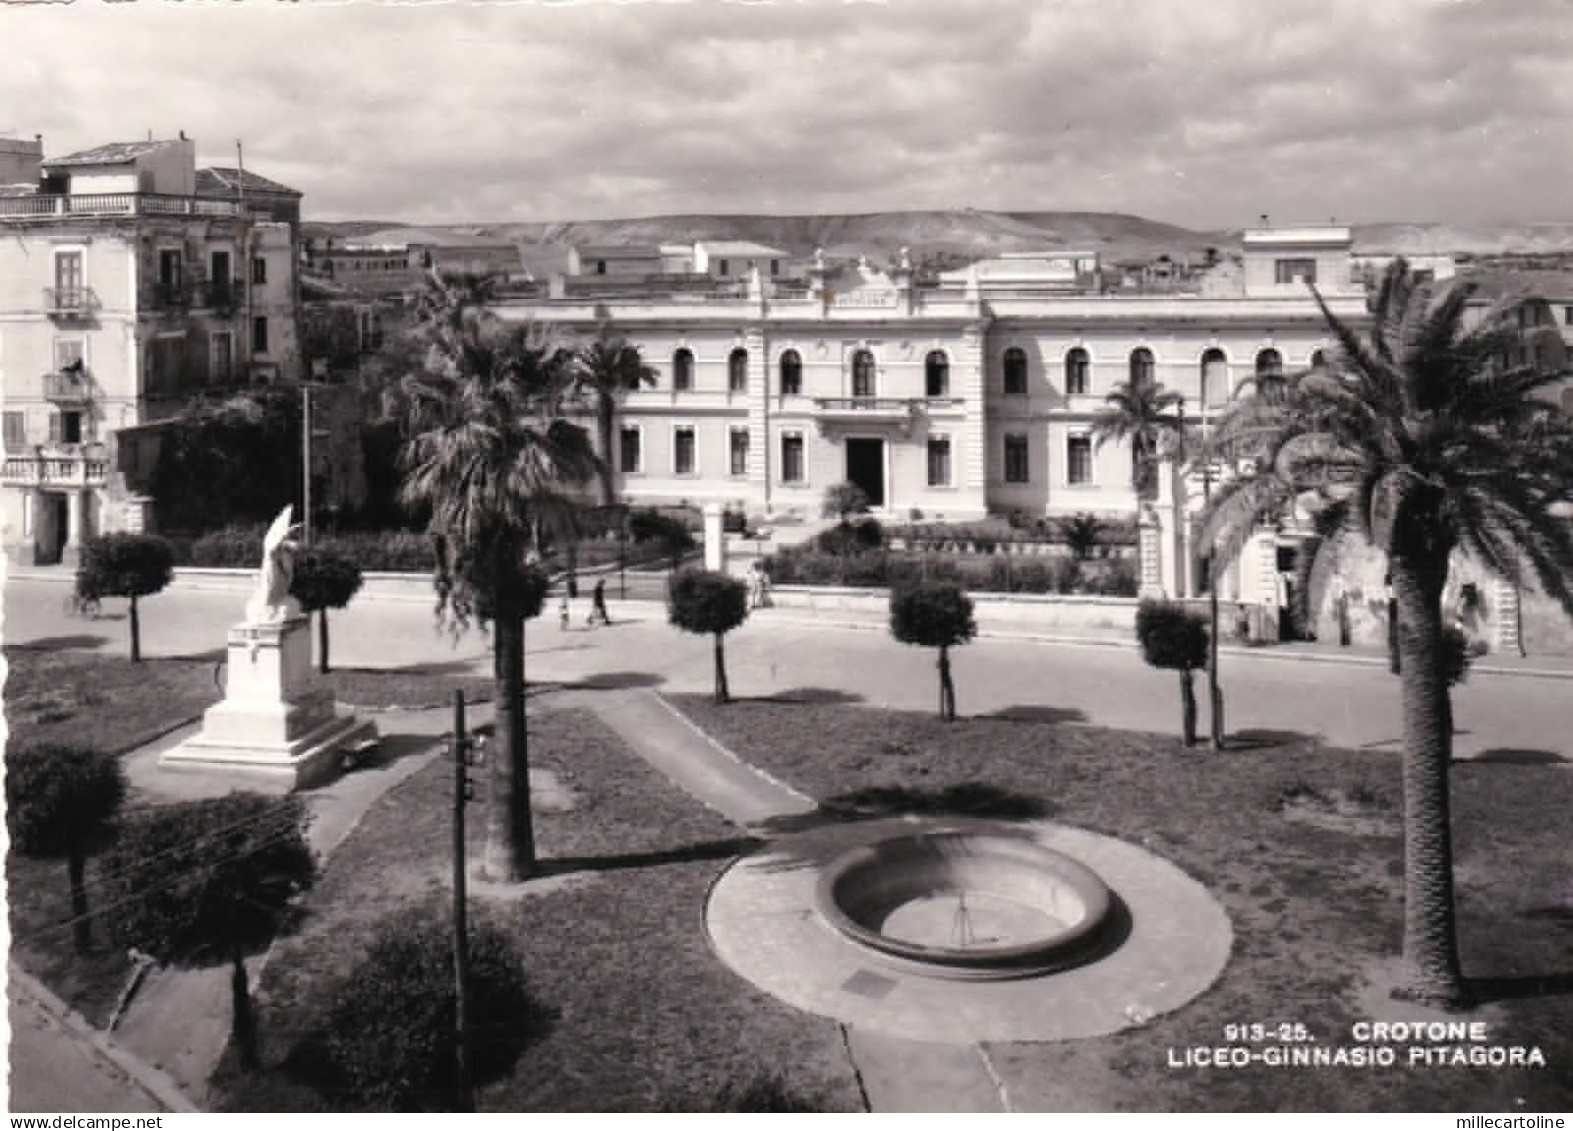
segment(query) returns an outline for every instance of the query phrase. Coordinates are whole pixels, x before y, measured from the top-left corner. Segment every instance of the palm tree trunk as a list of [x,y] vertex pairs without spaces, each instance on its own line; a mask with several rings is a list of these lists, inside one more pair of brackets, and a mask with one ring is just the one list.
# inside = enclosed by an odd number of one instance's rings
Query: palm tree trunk
[[1182,722],[1184,742],[1188,747],[1196,744],[1197,704],[1194,689],[1193,669],[1182,668],[1180,674],[1182,701]]
[[242,1066],[252,1070],[258,1066],[258,1055],[256,1027],[249,990],[249,983],[242,952],[237,948],[232,951],[231,990],[232,994],[233,1034]]
[[1224,749],[1225,724],[1224,719],[1224,700],[1219,677],[1218,662],[1219,625],[1220,617],[1217,578],[1215,566],[1216,552],[1209,555],[1207,567],[1209,584],[1209,630],[1207,667],[1210,711],[1210,747],[1215,753]]
[[511,882],[528,878],[534,871],[535,859],[528,773],[529,767],[527,733],[524,706],[524,619],[517,613],[498,616],[494,623],[495,728],[487,821],[487,838],[483,856],[485,873],[492,879]]
[[327,608],[318,610],[319,645],[319,671],[324,674],[330,672],[329,639],[329,633],[327,615]]
[[597,421],[600,433],[602,460],[601,472],[602,504],[606,507],[612,507],[615,502],[615,491],[613,475],[614,405],[610,398],[603,395],[598,402]]
[[1442,655],[1441,593],[1445,579],[1445,553],[1443,569],[1397,556],[1392,560],[1392,582],[1397,606],[1402,706],[1405,894],[1403,948],[1405,983],[1395,993],[1407,999],[1455,1007],[1466,999],[1457,946],[1450,822],[1449,773],[1452,743],[1452,717]]
[[715,676],[714,687],[715,703],[724,705],[730,701],[729,691],[725,669],[723,639],[724,633],[714,633]]
[[132,662],[141,662],[139,609],[137,597],[133,594],[130,598],[129,609],[129,622],[131,653]]
[[75,948],[78,953],[86,953],[91,947],[91,927],[85,883],[85,853],[79,843],[72,843],[69,847],[67,857]]

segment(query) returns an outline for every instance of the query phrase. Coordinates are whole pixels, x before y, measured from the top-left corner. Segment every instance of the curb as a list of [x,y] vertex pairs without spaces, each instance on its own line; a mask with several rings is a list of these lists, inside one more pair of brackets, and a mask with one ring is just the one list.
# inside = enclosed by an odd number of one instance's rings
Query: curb
[[169,1112],[196,1113],[203,1111],[179,1087],[169,1074],[148,1064],[131,1052],[94,1028],[44,985],[14,962],[8,962],[8,976],[16,983],[21,994],[31,999],[54,1018],[72,1037],[89,1045],[128,1077],[133,1083],[154,1098]]

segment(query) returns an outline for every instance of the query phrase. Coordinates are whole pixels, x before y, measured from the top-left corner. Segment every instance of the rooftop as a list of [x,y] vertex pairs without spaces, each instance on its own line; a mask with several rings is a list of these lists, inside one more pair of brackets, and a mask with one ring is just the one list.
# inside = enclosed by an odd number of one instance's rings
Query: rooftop
[[129,163],[142,156],[156,152],[167,147],[188,144],[184,139],[165,139],[132,142],[110,143],[62,157],[48,159],[43,162],[45,168],[57,168],[75,166],[110,165]]
[[617,246],[584,245],[577,249],[581,258],[616,260],[651,259],[661,258],[662,250],[650,245]]
[[199,196],[236,196],[238,192],[286,195],[298,198],[304,195],[299,191],[251,172],[228,167],[209,167],[196,170],[195,193]]
[[790,252],[751,241],[714,241],[700,240],[699,243],[709,255],[744,256],[748,255],[781,258],[789,257]]

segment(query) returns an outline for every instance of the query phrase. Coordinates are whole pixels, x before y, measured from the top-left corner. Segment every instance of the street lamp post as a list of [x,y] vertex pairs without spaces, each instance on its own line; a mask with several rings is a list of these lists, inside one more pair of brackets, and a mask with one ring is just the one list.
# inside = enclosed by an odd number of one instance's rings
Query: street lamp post
[[[1212,751],[1221,751],[1224,746],[1223,698],[1219,681],[1218,663],[1219,610],[1216,544],[1215,538],[1208,549],[1209,633],[1208,678],[1210,702],[1210,742]],[[1202,407],[1203,419],[1203,480],[1204,504],[1210,503],[1212,472],[1212,451],[1210,433],[1210,421],[1205,402]]]

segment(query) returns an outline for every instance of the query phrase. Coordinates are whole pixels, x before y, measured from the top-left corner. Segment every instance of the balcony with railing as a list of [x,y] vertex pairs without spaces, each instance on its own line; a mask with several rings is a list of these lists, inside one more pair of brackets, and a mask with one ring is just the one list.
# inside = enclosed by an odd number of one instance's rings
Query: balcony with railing
[[91,383],[85,373],[78,369],[72,370],[55,371],[44,374],[42,379],[44,399],[55,404],[70,405],[81,405],[91,400]]
[[918,418],[932,412],[961,408],[964,403],[960,398],[892,397],[855,396],[851,397],[813,397],[814,416],[822,427],[832,424],[893,424],[907,432]]
[[45,194],[0,198],[0,222],[33,222],[79,218],[157,216],[238,217],[251,215],[249,210],[238,201],[222,199],[146,193],[91,193],[87,194]]
[[34,447],[29,454],[7,452],[0,468],[0,484],[8,487],[73,488],[101,487],[105,485],[109,469],[108,453],[104,444],[95,442],[82,444],[53,444]]
[[194,288],[196,304],[222,314],[233,314],[242,304],[245,295],[240,282],[229,280],[212,280]]
[[75,320],[91,318],[99,308],[98,298],[92,289],[84,286],[48,287],[43,289],[44,309],[50,317],[65,320]]
[[166,311],[186,310],[191,304],[191,295],[190,290],[185,283],[180,281],[166,282],[156,282],[152,284],[150,305],[152,309]]

